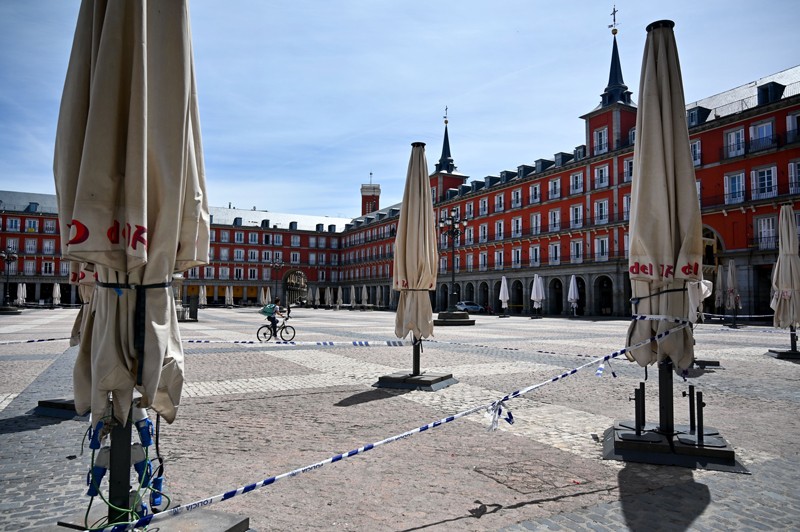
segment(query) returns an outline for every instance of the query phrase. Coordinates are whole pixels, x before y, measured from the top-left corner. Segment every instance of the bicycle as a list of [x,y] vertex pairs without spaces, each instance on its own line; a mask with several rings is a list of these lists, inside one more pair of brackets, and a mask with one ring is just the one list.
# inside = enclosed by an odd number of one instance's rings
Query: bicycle
[[[277,333],[283,341],[291,341],[294,339],[296,331],[292,326],[285,324],[289,318],[288,316],[283,318],[277,327]],[[257,330],[257,339],[262,342],[267,342],[271,340],[273,336],[271,323],[263,325]]]

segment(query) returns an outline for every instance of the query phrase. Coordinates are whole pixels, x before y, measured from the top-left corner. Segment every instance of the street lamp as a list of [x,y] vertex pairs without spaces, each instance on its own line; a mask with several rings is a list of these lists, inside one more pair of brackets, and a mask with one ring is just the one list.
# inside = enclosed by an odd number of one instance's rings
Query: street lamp
[[451,288],[449,296],[449,303],[446,312],[457,312],[456,304],[457,302],[457,295],[455,289],[455,241],[457,237],[461,235],[467,224],[467,220],[461,220],[455,207],[450,210],[448,217],[438,223],[441,232],[449,237],[451,245]]
[[[272,270],[276,270],[279,272],[281,268],[283,268],[285,264],[281,258],[276,258],[278,259],[273,258],[272,260],[267,262],[267,264]],[[275,292],[273,298],[278,297],[278,275],[274,275]]]
[[0,251],[0,258],[5,264],[5,288],[3,296],[3,301],[2,305],[3,307],[7,306],[9,295],[9,280],[10,270],[9,263],[16,263],[18,259],[18,254],[10,247],[3,251]]

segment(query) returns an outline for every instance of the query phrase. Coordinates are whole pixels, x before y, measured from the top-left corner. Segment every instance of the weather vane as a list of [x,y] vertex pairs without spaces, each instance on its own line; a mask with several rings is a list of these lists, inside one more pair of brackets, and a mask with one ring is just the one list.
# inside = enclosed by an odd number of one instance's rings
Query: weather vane
[[616,20],[616,15],[618,12],[615,5],[614,5],[611,13],[612,19],[612,24],[607,27],[612,28],[612,35],[616,35],[618,31],[616,27],[618,26],[618,24]]
[[447,118],[448,112],[448,108],[446,105],[445,110],[445,115],[443,116],[445,125],[448,124],[448,116]]
[[372,184],[372,180],[373,174],[374,173],[370,172],[370,185]]

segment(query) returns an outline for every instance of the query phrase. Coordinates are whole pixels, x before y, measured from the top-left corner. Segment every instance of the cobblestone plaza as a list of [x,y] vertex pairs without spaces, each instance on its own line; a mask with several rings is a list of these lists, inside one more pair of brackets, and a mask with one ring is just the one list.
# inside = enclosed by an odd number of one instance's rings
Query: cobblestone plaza
[[[633,391],[644,378],[644,370],[624,359],[612,362],[598,378],[593,366],[507,403],[516,422],[489,433],[487,417],[478,413],[212,506],[214,510],[248,516],[252,530],[788,530],[800,527],[798,420],[800,364],[764,355],[768,349],[788,349],[789,334],[763,325],[747,325],[735,329],[716,323],[696,327],[696,357],[721,364],[690,371],[688,381],[675,377],[675,422],[687,424],[688,404],[682,393],[691,384],[704,393],[706,424],[719,428],[750,475],[602,460],[602,436],[615,420],[633,418]],[[623,347],[628,321],[549,318],[535,320],[477,315],[475,327],[438,327],[422,352],[422,371],[451,372],[459,383],[435,392],[375,389],[378,376],[411,369],[412,347],[380,344],[394,338],[394,313],[293,309],[291,324],[297,329],[296,346],[233,343],[252,340],[263,319],[253,308],[201,309],[198,322],[182,322],[186,383],[177,421],[161,427],[160,446],[166,461],[166,489],[175,504],[185,504],[315,463],[500,398],[507,393],[546,380]],[[41,309],[0,317],[0,530],[55,529],[57,520],[83,512],[90,501],[84,494],[89,455],[80,451],[87,420],[51,418],[31,413],[41,399],[70,398],[75,351],[66,340],[32,343],[15,341],[68,337],[77,311]],[[658,372],[651,367],[646,385],[648,422],[658,421]],[[368,346],[342,345],[357,340],[370,342]]]

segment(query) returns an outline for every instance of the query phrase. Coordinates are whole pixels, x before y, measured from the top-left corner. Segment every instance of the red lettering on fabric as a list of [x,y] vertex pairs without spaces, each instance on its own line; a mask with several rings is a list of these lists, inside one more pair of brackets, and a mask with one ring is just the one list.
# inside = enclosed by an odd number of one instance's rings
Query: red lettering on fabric
[[72,283],[77,282],[78,278],[78,276],[76,272],[71,272],[70,278],[70,282]]
[[79,244],[85,242],[89,238],[90,232],[86,225],[79,221],[74,218],[68,225],[69,229],[75,228],[75,235],[66,243],[69,245],[75,244]]
[[107,230],[107,236],[110,242],[117,245],[120,241],[120,225],[119,221],[115,220],[111,227]]
[[147,230],[145,226],[135,225],[136,230],[130,237],[132,249],[136,250],[138,243],[141,243],[146,250],[147,246],[147,241],[145,237]]
[[699,270],[699,266],[697,262],[696,262],[692,264],[688,264],[682,267],[681,270],[684,275],[697,275]]

